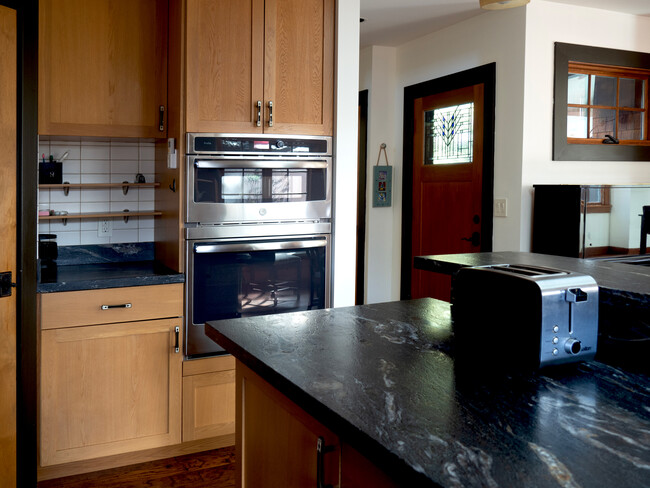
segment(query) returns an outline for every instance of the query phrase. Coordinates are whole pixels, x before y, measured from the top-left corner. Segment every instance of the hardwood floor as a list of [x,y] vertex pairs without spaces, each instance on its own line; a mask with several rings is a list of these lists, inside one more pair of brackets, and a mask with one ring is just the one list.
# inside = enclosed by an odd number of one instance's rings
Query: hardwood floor
[[115,488],[166,487],[180,488],[184,487],[201,488],[209,487],[214,488],[231,488],[235,486],[235,455],[234,446],[209,451],[139,464],[79,475],[39,482],[37,488],[84,488],[107,487]]

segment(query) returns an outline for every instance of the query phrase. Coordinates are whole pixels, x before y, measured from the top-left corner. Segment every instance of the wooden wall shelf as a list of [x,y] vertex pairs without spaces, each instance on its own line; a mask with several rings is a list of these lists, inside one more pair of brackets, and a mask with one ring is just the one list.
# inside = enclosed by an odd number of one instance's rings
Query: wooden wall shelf
[[111,212],[89,213],[78,213],[62,215],[56,215],[38,216],[39,220],[63,220],[64,225],[66,225],[68,219],[100,219],[114,217],[122,217],[126,223],[130,217],[153,216],[158,216],[162,215],[162,211],[123,211],[121,212]]
[[156,188],[160,186],[160,183],[155,182],[147,183],[135,183],[124,182],[120,183],[73,183],[51,184],[42,184],[38,185],[38,189],[62,189],[65,195],[68,195],[70,189],[88,189],[111,188],[122,188],[124,194],[128,194],[128,189],[132,187],[139,188]]

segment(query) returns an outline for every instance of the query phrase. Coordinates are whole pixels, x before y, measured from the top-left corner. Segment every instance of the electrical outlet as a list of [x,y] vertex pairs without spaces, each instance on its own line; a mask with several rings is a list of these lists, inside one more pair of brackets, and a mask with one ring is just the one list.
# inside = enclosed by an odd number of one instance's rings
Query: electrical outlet
[[507,201],[506,197],[501,199],[495,199],[494,202],[494,217],[507,217]]
[[99,221],[98,228],[98,236],[101,237],[108,237],[112,236],[112,220],[108,219],[104,219]]

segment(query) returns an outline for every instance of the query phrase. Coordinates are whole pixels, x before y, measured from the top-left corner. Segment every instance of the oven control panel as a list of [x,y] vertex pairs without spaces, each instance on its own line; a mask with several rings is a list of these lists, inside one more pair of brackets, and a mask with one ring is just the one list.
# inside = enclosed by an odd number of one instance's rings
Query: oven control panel
[[267,155],[275,153],[301,155],[331,155],[331,137],[303,136],[262,136],[188,133],[187,140],[188,153],[193,154],[244,154],[248,155],[263,154]]

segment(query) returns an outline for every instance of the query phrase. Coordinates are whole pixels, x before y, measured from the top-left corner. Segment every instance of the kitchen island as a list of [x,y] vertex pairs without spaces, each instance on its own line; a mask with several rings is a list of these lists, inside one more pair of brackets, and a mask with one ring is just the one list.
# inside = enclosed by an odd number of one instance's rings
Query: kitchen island
[[[235,356],[242,368],[250,369],[281,394],[336,435],[342,445],[349,445],[400,486],[488,487],[647,487],[650,471],[650,378],[599,362],[575,364],[538,371],[520,371],[516,364],[506,370],[493,370],[489,364],[458,356],[455,351],[449,303],[430,299],[407,301],[210,322],[206,326],[206,334]],[[238,394],[238,409],[243,398]]]

